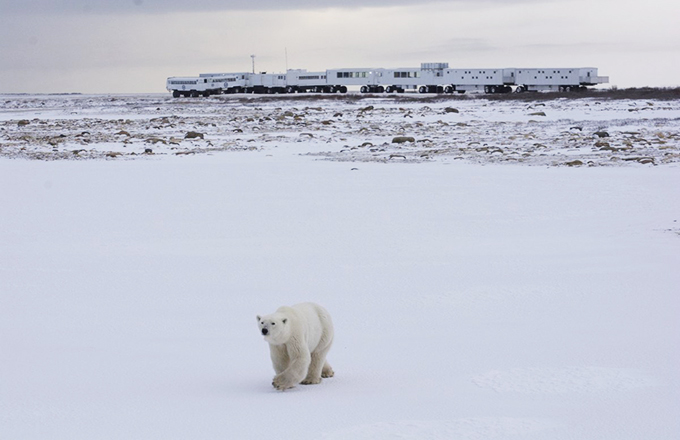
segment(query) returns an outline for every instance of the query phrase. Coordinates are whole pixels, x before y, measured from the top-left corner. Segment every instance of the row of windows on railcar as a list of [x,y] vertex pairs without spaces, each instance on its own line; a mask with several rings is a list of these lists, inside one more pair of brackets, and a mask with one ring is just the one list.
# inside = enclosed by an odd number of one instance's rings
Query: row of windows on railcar
[[[563,72],[560,70],[553,70],[552,73],[555,74]],[[546,74],[546,71],[544,70],[539,70],[538,73]],[[574,71],[570,70],[569,69],[568,73],[572,73]],[[521,74],[521,71],[520,72]]]
[[368,72],[337,72],[337,78],[367,78],[368,74]]
[[397,78],[419,78],[420,76],[420,72],[414,71],[410,72],[394,72],[394,77]]

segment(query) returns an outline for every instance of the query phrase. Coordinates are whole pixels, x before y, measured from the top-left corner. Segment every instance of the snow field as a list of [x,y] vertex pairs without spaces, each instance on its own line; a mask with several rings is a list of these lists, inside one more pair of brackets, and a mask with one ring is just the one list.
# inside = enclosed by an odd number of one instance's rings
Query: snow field
[[[0,437],[11,439],[183,439],[188,438],[405,439],[677,439],[680,402],[679,264],[680,175],[676,165],[580,168],[466,164],[461,162],[390,163],[325,161],[305,154],[315,143],[294,143],[264,149],[134,160],[46,161],[0,159],[0,329]],[[328,357],[337,377],[281,393],[274,390],[267,345],[258,333],[255,316],[307,299],[323,304],[333,315],[337,337]]]

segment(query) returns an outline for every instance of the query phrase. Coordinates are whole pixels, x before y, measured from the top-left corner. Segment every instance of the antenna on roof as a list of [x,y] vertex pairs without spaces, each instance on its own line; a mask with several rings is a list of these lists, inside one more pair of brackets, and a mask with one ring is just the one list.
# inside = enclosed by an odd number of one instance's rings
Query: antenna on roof
[[256,55],[252,54],[254,55],[250,55],[250,56],[252,60],[252,72],[254,75],[255,71],[255,59]]
[[287,51],[287,47],[284,48],[285,52],[285,61],[286,73],[288,70],[288,64]]

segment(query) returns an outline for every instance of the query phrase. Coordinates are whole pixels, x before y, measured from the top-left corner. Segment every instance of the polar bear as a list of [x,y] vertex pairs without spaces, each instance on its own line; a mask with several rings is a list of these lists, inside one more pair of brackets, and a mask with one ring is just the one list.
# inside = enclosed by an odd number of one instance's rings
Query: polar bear
[[265,341],[269,343],[271,359],[276,374],[272,383],[275,388],[282,391],[291,388],[300,383],[305,384],[319,384],[322,378],[334,377],[334,371],[326,361],[326,356],[333,342],[334,332],[332,321],[328,312],[322,306],[312,303],[302,303],[290,307],[286,306],[280,307],[275,313],[263,316],[257,316],[260,331]]

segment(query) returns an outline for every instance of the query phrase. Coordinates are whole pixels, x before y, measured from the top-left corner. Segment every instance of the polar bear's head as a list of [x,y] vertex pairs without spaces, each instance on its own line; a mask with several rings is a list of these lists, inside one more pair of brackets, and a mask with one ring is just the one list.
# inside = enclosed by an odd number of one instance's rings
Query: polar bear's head
[[261,333],[266,341],[271,344],[279,345],[284,344],[288,341],[290,334],[290,325],[288,317],[281,313],[275,313],[264,316],[257,316],[258,324]]

